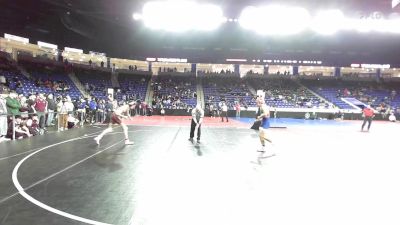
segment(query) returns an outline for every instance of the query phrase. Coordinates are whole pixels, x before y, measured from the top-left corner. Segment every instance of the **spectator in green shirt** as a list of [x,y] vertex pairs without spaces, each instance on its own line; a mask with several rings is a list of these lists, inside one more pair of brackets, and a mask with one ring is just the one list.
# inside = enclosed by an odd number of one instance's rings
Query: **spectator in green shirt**
[[17,98],[17,94],[14,92],[12,92],[8,95],[10,96],[6,98],[6,104],[8,113],[10,113],[14,115],[20,115],[21,104],[20,103]]

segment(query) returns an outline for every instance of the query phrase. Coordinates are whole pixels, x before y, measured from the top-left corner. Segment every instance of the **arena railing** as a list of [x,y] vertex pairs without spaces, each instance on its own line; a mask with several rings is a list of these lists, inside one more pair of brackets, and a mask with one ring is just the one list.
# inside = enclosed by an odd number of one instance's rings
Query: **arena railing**
[[[48,123],[48,118],[50,114],[53,118],[50,120],[50,124],[54,124],[55,128],[57,132],[68,130],[63,128],[68,127],[68,117],[73,114],[75,121],[71,122],[75,125],[80,124],[82,127],[86,121],[90,118],[98,123],[104,123],[107,117],[111,115],[110,111],[108,112],[104,110],[94,110],[94,114],[92,119],[90,113],[83,112],[82,110],[74,110],[67,113],[60,113],[56,111],[54,112],[39,112],[29,113],[21,112],[18,114],[0,114],[0,118],[8,118],[4,121],[7,123],[7,135],[10,128],[8,125],[12,122],[12,134],[11,136],[12,140],[16,140],[16,130],[15,121],[17,117],[24,119],[30,118],[34,116],[38,116],[38,122],[40,127],[40,120],[41,116],[44,116],[44,127],[47,127]],[[64,115],[67,116],[62,119],[67,121],[62,124],[64,122],[60,120],[60,115]],[[44,129],[40,128],[40,132],[44,133]]]

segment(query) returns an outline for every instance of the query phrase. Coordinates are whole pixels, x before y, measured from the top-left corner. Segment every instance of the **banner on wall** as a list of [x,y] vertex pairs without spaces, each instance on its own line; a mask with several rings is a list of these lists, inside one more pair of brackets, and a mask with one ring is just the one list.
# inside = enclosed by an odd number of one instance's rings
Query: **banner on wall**
[[4,35],[4,39],[5,37],[6,39],[15,41],[25,43],[23,44],[27,44],[29,43],[29,39],[27,38],[25,38],[18,36],[5,33]]
[[80,53],[81,55],[83,52],[83,50],[81,49],[72,48],[68,47],[65,47],[64,50],[66,52]]
[[187,63],[188,61],[188,59],[174,58],[148,58],[150,57],[146,58],[146,61],[153,62],[161,62],[178,63]]
[[93,56],[100,56],[105,57],[106,55],[106,53],[102,53],[91,51],[89,51],[89,54]]
[[58,48],[58,46],[56,45],[44,42],[38,41],[37,43],[40,48],[45,48],[55,50],[59,49]]
[[353,68],[357,68],[372,69],[389,69],[391,67],[390,64],[351,64],[352,69]]

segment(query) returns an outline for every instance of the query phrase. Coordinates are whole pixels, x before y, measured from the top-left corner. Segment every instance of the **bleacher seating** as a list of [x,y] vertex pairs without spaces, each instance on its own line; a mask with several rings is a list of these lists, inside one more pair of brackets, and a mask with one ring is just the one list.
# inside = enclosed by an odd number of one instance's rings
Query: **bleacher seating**
[[183,109],[192,108],[196,106],[197,102],[197,94],[196,96],[197,89],[196,78],[194,77],[177,76],[163,75],[159,75],[154,77],[153,76],[152,85],[154,92],[154,101],[159,103],[164,101],[163,107],[170,108],[179,108]]
[[250,92],[246,84],[246,82],[238,77],[222,77],[219,75],[214,76],[206,76],[203,80],[203,90],[206,104],[211,104],[217,106],[221,101],[225,101],[229,109],[233,109],[235,105],[235,102],[239,102],[241,106],[255,106],[254,96]]
[[364,103],[372,106],[373,107],[378,107],[382,105],[390,106],[392,108],[396,108],[400,107],[400,96],[397,94],[400,90],[400,86],[396,83],[385,83],[374,81],[345,80],[332,78],[333,79],[313,80],[303,80],[302,82],[309,87],[334,104],[341,108],[346,109],[350,109],[354,107],[352,107],[340,99],[344,98],[349,97],[355,98]]
[[121,100],[123,95],[127,96],[126,97],[131,99],[144,101],[145,100],[148,84],[150,77],[149,75],[139,75],[128,73],[126,74],[119,74],[118,80],[119,80],[121,92],[117,92],[117,100]]
[[[276,76],[270,75],[266,76],[260,75],[241,78],[235,74],[216,74],[200,73],[197,78],[190,74],[177,75],[165,74],[152,77],[148,74],[137,74],[131,71],[120,73],[118,80],[120,84],[119,90],[116,94],[117,100],[122,100],[124,95],[126,99],[145,100],[148,84],[151,80],[154,93],[154,101],[160,103],[167,108],[190,108],[195,106],[197,102],[197,79],[202,79],[205,103],[217,106],[219,102],[225,101],[230,109],[234,109],[235,102],[239,102],[242,107],[256,107],[255,94],[250,92],[249,85],[256,90],[264,90],[266,94],[266,103],[272,107],[283,108],[308,108],[312,107],[323,108],[330,108],[332,107],[307,89],[307,87],[341,109],[354,109],[351,105],[341,99],[346,97],[354,98],[375,108],[390,108],[394,110],[400,109],[400,87],[399,82],[390,82],[371,80],[366,81],[358,79],[350,80],[344,78],[326,77],[300,77],[300,81],[304,86],[300,85],[290,76]],[[107,94],[106,88],[112,88],[111,75],[110,71],[100,70],[93,68],[79,68],[71,67],[61,62],[50,63],[45,60],[38,61],[31,57],[19,57],[18,63],[29,72],[30,78],[26,77],[17,69],[16,64],[7,53],[1,53],[0,58],[0,74],[6,78],[10,87],[19,93],[26,96],[37,93],[53,93],[57,95],[69,95],[74,99],[81,97],[81,93],[67,75],[68,71],[73,70],[80,81],[83,85],[88,84],[90,88],[90,93],[97,98],[106,98]],[[57,90],[46,81],[65,84],[69,90]]]
[[[43,93],[47,94],[52,93],[56,95],[69,95],[73,99],[78,99],[82,95],[79,90],[65,72],[64,68],[59,66],[42,64],[22,60],[18,63],[25,68],[30,75],[30,80],[21,74],[14,75],[23,82],[23,86],[22,90],[18,90],[21,94],[28,95],[35,93]],[[52,82],[52,85],[46,85],[46,81]],[[56,84],[56,87],[53,86]],[[63,88],[66,87],[66,89]]]
[[113,88],[111,80],[111,73],[92,69],[74,69],[75,74],[76,76],[83,85],[83,86],[87,88],[88,93],[89,93],[96,98],[103,99],[107,97],[107,89],[109,88]]
[[316,107],[321,108],[329,107],[329,105],[322,101],[316,96],[305,88],[301,86],[289,78],[287,77],[276,77],[264,78],[258,77],[260,78],[249,78],[247,79],[250,85],[257,90],[264,90],[266,94],[265,98],[266,100],[266,104],[273,107],[282,108],[307,108]]

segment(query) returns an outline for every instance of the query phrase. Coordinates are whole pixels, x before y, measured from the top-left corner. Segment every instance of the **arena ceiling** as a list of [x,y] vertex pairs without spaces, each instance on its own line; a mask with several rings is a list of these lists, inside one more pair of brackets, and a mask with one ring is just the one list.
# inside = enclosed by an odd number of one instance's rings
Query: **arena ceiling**
[[[42,41],[57,44],[61,50],[64,46],[84,49],[85,52],[90,51],[105,52],[108,56],[129,58],[148,57],[176,57],[187,58],[202,62],[212,62],[227,58],[244,58],[265,59],[276,58],[321,60],[335,62],[358,62],[399,64],[400,48],[400,34],[372,34],[342,33],[329,37],[322,37],[312,33],[303,33],[299,35],[284,37],[264,37],[242,30],[237,24],[231,23],[225,24],[216,31],[207,33],[195,32],[180,34],[174,34],[158,31],[150,31],[140,23],[132,19],[132,12],[139,12],[146,0],[37,0],[33,1],[19,0],[0,0],[0,33],[8,33],[30,38],[31,42]],[[353,14],[366,13],[377,11],[387,14],[393,13],[391,6],[391,0],[334,0],[330,1],[314,0],[287,0],[277,2],[293,5],[297,5],[312,10],[331,8],[338,8],[345,12]],[[244,7],[248,5],[260,5],[260,1],[250,0],[213,0],[209,2],[219,5],[223,8],[225,16],[232,18],[237,18]],[[272,1],[262,1],[267,3]]]

